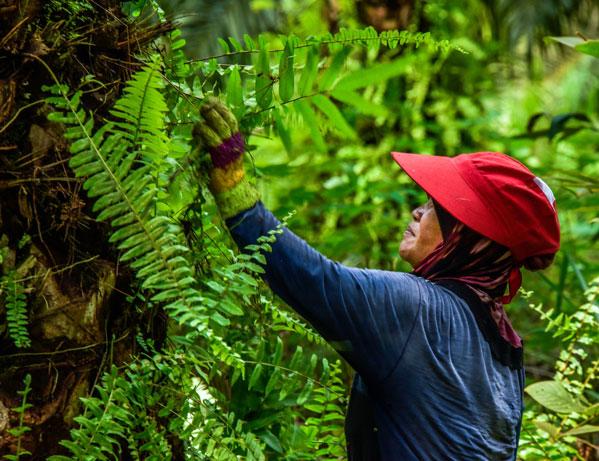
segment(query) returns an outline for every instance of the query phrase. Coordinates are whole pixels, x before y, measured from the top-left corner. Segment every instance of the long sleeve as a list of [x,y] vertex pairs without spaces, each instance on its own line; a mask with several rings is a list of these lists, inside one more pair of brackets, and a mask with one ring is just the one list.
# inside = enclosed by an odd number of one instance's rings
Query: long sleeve
[[[272,251],[265,254],[266,262],[264,278],[272,290],[309,322],[352,366],[367,381],[376,383],[386,378],[399,361],[415,323],[420,307],[420,288],[415,276],[405,273],[351,268],[330,260],[315,250],[288,229],[283,227],[283,231],[272,245]],[[259,237],[278,227],[281,223],[259,202],[253,207],[226,221],[233,237],[240,249],[256,242]]]

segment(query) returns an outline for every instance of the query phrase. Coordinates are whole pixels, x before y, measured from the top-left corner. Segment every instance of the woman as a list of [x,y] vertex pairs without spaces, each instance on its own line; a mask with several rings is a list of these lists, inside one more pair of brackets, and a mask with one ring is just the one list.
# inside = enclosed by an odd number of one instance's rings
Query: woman
[[[400,246],[400,255],[414,267],[413,274],[350,268],[327,259],[285,228],[266,256],[265,278],[272,290],[310,322],[356,370],[346,421],[346,433],[349,460],[515,460],[521,421],[524,378],[521,341],[509,322],[502,305],[512,300],[520,285],[520,266],[536,270],[548,266],[559,247],[559,225],[551,189],[519,162],[499,153],[464,154],[453,158],[391,153],[396,162],[431,197],[427,203],[415,209]],[[203,122],[197,126],[196,136],[209,148],[213,165],[210,188],[238,246],[244,248],[280,224],[263,206],[255,189],[246,180],[243,168],[243,140],[234,117],[223,104],[212,98],[202,108]]]

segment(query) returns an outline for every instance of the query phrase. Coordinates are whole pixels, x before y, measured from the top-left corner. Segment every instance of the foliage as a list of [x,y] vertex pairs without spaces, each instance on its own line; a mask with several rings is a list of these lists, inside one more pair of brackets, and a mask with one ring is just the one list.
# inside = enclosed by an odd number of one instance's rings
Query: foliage
[[19,425],[8,430],[9,434],[17,438],[17,445],[15,455],[5,455],[5,458],[10,461],[19,461],[23,457],[31,454],[30,452],[22,448],[21,444],[22,440],[22,436],[30,430],[30,428],[24,424],[24,416],[27,409],[32,407],[33,405],[27,402],[28,395],[31,391],[31,375],[27,374],[23,380],[24,388],[17,393],[22,397],[20,406],[11,410],[19,415]]
[[548,37],[552,40],[573,48],[582,53],[588,54],[597,58],[599,58],[599,40],[589,40],[578,37]]
[[[527,413],[523,426],[521,455],[525,458],[576,456],[575,438],[594,424],[592,385],[598,364],[586,365],[596,343],[596,285],[588,293],[588,302],[576,313],[588,275],[595,271],[594,253],[579,250],[596,231],[591,221],[595,167],[589,164],[596,123],[588,108],[594,98],[585,98],[585,107],[551,108],[547,101],[522,102],[510,87],[504,95],[495,88],[489,51],[472,40],[438,41],[426,33],[382,32],[368,28],[299,38],[293,34],[234,37],[219,41],[223,51],[216,55],[189,61],[183,52],[185,42],[177,29],[165,41],[162,56],[145,56],[146,65],[131,78],[107,120],[97,120],[81,106],[82,92],[66,87],[56,78],[47,101],[54,109],[48,118],[64,124],[72,155],[70,164],[93,202],[97,220],[110,223],[110,241],[136,276],[128,302],[136,309],[165,310],[172,320],[166,345],[158,347],[145,337],[141,326],[137,336],[144,353],[125,367],[110,366],[90,396],[82,399],[85,410],[76,420],[78,426],[63,444],[72,456],[52,459],[213,459],[342,459],[345,453],[342,424],[348,379],[339,362],[329,360],[331,352],[317,334],[278,302],[260,280],[261,264],[276,232],[236,255],[205,189],[204,169],[193,161],[191,127],[198,117],[196,101],[211,93],[220,94],[234,109],[250,139],[254,171],[260,177],[265,201],[281,215],[294,208],[299,209],[293,228],[330,257],[352,264],[407,270],[397,259],[398,226],[421,196],[405,178],[390,182],[388,150],[455,153],[464,150],[508,150],[543,173],[549,172],[562,193],[560,212],[576,225],[565,229],[563,263],[544,278],[534,279],[538,299],[556,307],[543,316],[566,346],[558,363],[555,380],[534,384],[526,389],[547,408]],[[535,117],[526,135],[520,135],[533,116],[538,113],[566,114],[542,132],[543,117]],[[124,5],[132,15],[141,15],[146,3],[158,11],[155,2],[135,1]],[[562,131],[580,113],[584,126],[569,134]],[[508,127],[496,100],[511,102]],[[544,334],[529,326],[531,333],[540,345]],[[545,355],[555,342],[545,339]],[[557,397],[557,406],[548,401],[547,396]]]
[[[196,330],[208,340],[213,352],[229,364],[238,362],[237,355],[227,349],[226,344],[209,329],[210,316],[206,311],[206,301],[198,289],[191,262],[185,257],[189,252],[182,229],[164,212],[159,202],[161,195],[165,197],[164,176],[169,170],[164,164],[168,158],[168,139],[164,131],[164,114],[166,107],[159,90],[163,82],[157,75],[158,69],[154,63],[137,73],[112,111],[115,121],[93,131],[93,119],[79,108],[81,91],[68,98],[65,88],[57,85],[49,89],[55,95],[47,100],[63,112],[52,112],[48,119],[68,125],[65,137],[71,141],[71,166],[77,176],[86,177],[84,185],[89,197],[97,197],[94,206],[98,221],[109,221],[114,231],[109,239],[123,254],[119,257],[122,262],[129,261],[141,283],[141,288],[153,293],[149,301],[164,302],[164,308],[172,317]],[[214,312],[211,319],[218,322],[219,318]],[[215,302],[215,307],[222,305]]]
[[[270,48],[265,35],[261,35],[255,40],[246,34],[243,44],[231,36],[227,41],[219,40],[224,52],[219,55],[194,61],[185,68],[177,58],[174,63],[178,75],[200,73],[191,85],[179,85],[184,95],[202,97],[204,90],[225,86],[228,103],[248,131],[260,126],[268,130],[274,128],[289,151],[292,146],[287,120],[300,117],[307,126],[316,150],[326,151],[324,138],[320,128],[322,124],[355,141],[357,135],[333,101],[347,104],[361,112],[373,115],[383,115],[387,113],[384,107],[363,96],[363,89],[403,73],[413,61],[409,57],[375,65],[369,68],[347,73],[344,68],[352,50],[356,47],[366,47],[369,53],[376,54],[381,47],[387,47],[392,50],[399,46],[424,45],[434,52],[438,50],[445,54],[456,47],[447,41],[436,41],[427,33],[410,33],[406,31],[386,31],[379,34],[372,27],[361,30],[342,30],[335,34],[326,34],[302,40],[293,35],[281,38],[282,48]],[[232,64],[221,67],[216,58],[231,59],[251,55],[255,65]]]
[[524,460],[535,459],[541,456],[551,459],[558,459],[576,455],[577,443],[590,443],[582,437],[599,431],[599,404],[595,390],[599,375],[599,360],[597,356],[599,340],[599,306],[596,301],[599,294],[599,279],[595,279],[586,293],[587,302],[572,314],[556,313],[553,308],[545,312],[541,305],[530,305],[547,324],[546,330],[552,332],[552,337],[560,340],[562,344],[560,356],[555,365],[555,375],[553,380],[537,382],[529,385],[525,390],[539,404],[543,407],[541,411],[527,414],[524,423],[524,430],[521,440],[521,450],[520,455]]
[[[194,253],[181,226],[177,225],[166,188],[173,169],[177,168],[177,149],[169,149],[170,141],[164,125],[165,102],[159,90],[162,84],[157,63],[150,61],[149,65],[135,74],[111,112],[113,119],[95,129],[93,119],[80,108],[80,91],[69,95],[69,89],[58,83],[50,88],[48,100],[57,110],[49,114],[49,119],[66,125],[65,137],[70,141],[72,157],[70,163],[77,176],[85,178],[84,187],[93,199],[98,221],[109,221],[113,229],[110,239],[122,253],[120,259],[136,271],[141,296],[151,305],[160,305],[172,318],[185,327],[181,335],[174,334],[171,339],[183,349],[166,350],[154,357],[156,361],[183,360],[179,369],[198,375],[210,385],[209,390],[215,401],[182,411],[181,391],[187,399],[195,387],[190,380],[161,386],[159,397],[149,383],[160,381],[154,374],[132,364],[124,378],[113,367],[96,389],[97,396],[82,399],[87,412],[75,419],[80,426],[72,431],[72,440],[63,444],[79,460],[91,452],[96,459],[108,459],[112,453],[127,453],[135,458],[166,459],[173,455],[166,435],[186,440],[192,452],[210,459],[230,459],[233,453],[243,454],[248,459],[264,459],[264,452],[295,453],[290,459],[308,459],[311,455],[305,444],[331,444],[331,436],[340,441],[339,406],[333,403],[341,395],[322,392],[315,401],[327,402],[336,418],[319,415],[310,417],[309,430],[297,428],[294,423],[313,392],[318,359],[313,353],[308,360],[300,346],[284,364],[282,339],[278,340],[273,350],[267,333],[256,337],[252,331],[229,335],[227,343],[219,336],[245,312],[239,306],[260,308],[259,315],[272,317],[272,331],[302,332],[313,341],[316,336],[303,324],[274,306],[271,298],[257,292],[259,285],[256,278],[263,270],[257,263],[264,263],[263,251],[267,251],[277,234],[265,237],[227,264],[207,269],[198,268],[194,261],[211,260],[202,248],[200,257]],[[168,421],[147,422],[154,400],[165,406],[166,410],[156,410],[159,415],[170,415]],[[324,360],[320,386],[330,380],[339,390],[338,371],[329,375],[328,362]],[[226,426],[216,416],[231,405],[236,411],[227,412]],[[225,389],[210,380],[227,379]],[[192,430],[183,430],[190,417]],[[223,250],[210,241],[211,250]],[[170,373],[161,378],[175,379]]]
[[28,326],[29,322],[27,308],[27,301],[24,288],[18,279],[15,271],[11,270],[0,279],[0,295],[4,294],[5,300],[5,304],[8,334],[11,339],[17,348],[26,348],[31,345],[31,341],[29,337]]

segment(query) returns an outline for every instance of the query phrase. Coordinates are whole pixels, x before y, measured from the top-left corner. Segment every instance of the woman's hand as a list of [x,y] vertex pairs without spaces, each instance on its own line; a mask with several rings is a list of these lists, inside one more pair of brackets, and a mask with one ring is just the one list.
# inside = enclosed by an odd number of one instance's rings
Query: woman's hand
[[229,218],[253,206],[260,199],[257,190],[247,181],[243,164],[243,154],[245,150],[244,136],[239,131],[237,120],[227,106],[214,97],[209,97],[200,109],[202,120],[194,128],[194,136],[200,139],[202,146],[208,149],[212,160],[212,165],[209,187],[224,218]]

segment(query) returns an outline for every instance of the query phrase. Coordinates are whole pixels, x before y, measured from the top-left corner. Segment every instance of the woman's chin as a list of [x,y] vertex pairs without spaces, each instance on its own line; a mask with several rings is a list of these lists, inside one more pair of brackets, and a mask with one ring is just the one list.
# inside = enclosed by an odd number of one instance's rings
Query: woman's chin
[[402,245],[400,245],[399,250],[399,257],[408,263],[413,267],[414,267],[411,256],[411,252],[409,248],[407,248]]

